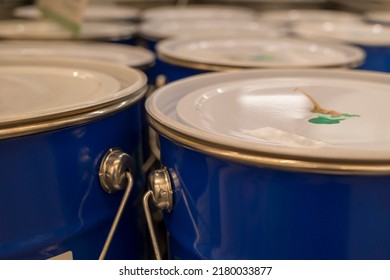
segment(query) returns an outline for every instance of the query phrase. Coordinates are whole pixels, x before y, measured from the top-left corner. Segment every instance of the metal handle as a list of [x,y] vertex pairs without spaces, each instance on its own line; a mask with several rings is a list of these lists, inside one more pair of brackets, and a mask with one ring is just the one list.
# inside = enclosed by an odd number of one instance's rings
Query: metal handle
[[117,148],[111,148],[106,154],[101,162],[99,174],[100,183],[103,190],[110,194],[126,189],[107,237],[100,255],[99,260],[105,259],[107,253],[126,205],[132,189],[134,182],[131,172],[134,168],[134,160],[126,153]]
[[149,145],[152,153],[157,160],[160,160],[160,156],[161,152],[160,151],[158,134],[157,133],[153,128],[149,127]]
[[165,75],[161,74],[160,74],[156,77],[155,84],[155,89],[157,89],[161,87],[166,85],[167,83],[167,79]]
[[[156,160],[160,160],[160,151],[159,149],[157,133],[149,126],[148,127],[148,139],[149,137],[147,144],[148,144],[151,151],[151,153],[148,158],[144,163],[142,167],[143,172],[146,173],[148,172],[156,161]],[[159,75],[156,79],[156,85],[154,86],[149,86],[148,90],[146,94],[146,98],[150,97],[156,89],[166,84],[166,79],[164,75]]]
[[144,194],[143,205],[148,227],[150,235],[155,256],[157,260],[161,260],[161,256],[159,248],[156,234],[154,229],[153,222],[150,211],[148,202],[150,197],[151,197],[154,204],[157,208],[171,212],[173,205],[173,193],[170,179],[168,171],[165,167],[158,170],[153,171],[149,176],[149,184],[150,190]]

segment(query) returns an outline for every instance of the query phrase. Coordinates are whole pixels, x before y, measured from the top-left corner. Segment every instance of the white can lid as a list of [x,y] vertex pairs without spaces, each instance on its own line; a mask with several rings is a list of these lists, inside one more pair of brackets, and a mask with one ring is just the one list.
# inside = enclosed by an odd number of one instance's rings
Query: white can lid
[[[388,10],[373,10],[366,13],[365,12],[364,18],[368,21],[375,23],[386,24],[390,24],[390,11]],[[389,3],[390,5],[390,2]]]
[[259,12],[258,15],[260,19],[269,20],[274,20],[287,22],[294,21],[302,20],[311,21],[338,21],[347,22],[360,20],[361,16],[355,13],[350,12],[333,10],[313,9],[290,9],[278,10],[274,9],[276,10],[271,10]]
[[364,51],[356,47],[341,44],[323,43],[307,40],[284,38],[265,39],[252,37],[240,37],[218,38],[200,37],[202,38],[191,38],[185,39],[181,38],[164,40],[157,45],[157,51],[159,56],[164,60],[165,57],[178,64],[183,63],[199,63],[209,65],[215,65],[242,68],[291,68],[324,67],[355,67],[361,64],[364,60],[365,56]]
[[[328,0],[294,0],[293,2],[290,0],[240,0],[240,2],[246,2],[256,4],[256,3],[261,4],[261,3],[270,4],[288,4],[293,5],[293,4],[312,3],[323,3],[327,1]],[[237,2],[237,0],[214,0],[212,1],[227,2]]]
[[[87,6],[85,10],[84,16],[84,20],[89,21],[106,21],[129,20],[135,20],[139,18],[140,10],[134,7],[126,6],[115,5],[101,4],[93,4]],[[18,7],[14,10],[13,15],[18,18],[35,19],[41,19],[43,16],[41,12],[37,6],[31,5],[27,5]]]
[[[180,139],[194,139],[193,143],[202,143],[214,147],[219,146],[226,150],[226,154],[245,151],[250,155],[271,155],[276,158],[304,158],[319,161],[337,162],[358,161],[374,162],[390,160],[390,131],[388,127],[388,105],[390,101],[390,75],[374,72],[343,70],[312,70],[251,70],[228,73],[205,74],[185,79],[168,85],[156,91],[147,102],[146,108],[152,119],[170,132],[166,135],[178,134]],[[315,107],[314,102],[324,110],[313,111]]]
[[179,20],[171,20],[149,21],[145,22],[140,25],[140,33],[147,38],[158,39],[156,40],[177,37],[188,37],[211,36],[258,36],[277,37],[282,36],[283,32],[281,25],[265,22],[261,22],[252,20],[236,19],[238,20],[220,19],[204,19],[200,20],[190,19],[183,19]]
[[364,13],[365,11],[374,10],[386,10],[390,9],[390,2],[387,0],[356,0],[352,1],[348,0],[333,0],[333,1],[344,9],[358,11]]
[[14,57],[16,58],[0,58],[0,85],[1,89],[0,96],[0,125],[4,126],[11,125],[16,126],[32,120],[51,119],[59,118],[65,115],[74,115],[113,103],[119,103],[121,99],[128,99],[137,94],[146,85],[146,77],[142,72],[117,64],[76,59],[62,59],[42,57],[26,58]]
[[91,59],[110,62],[135,67],[140,67],[149,65],[153,63],[155,59],[155,55],[150,51],[144,48],[118,44],[93,42],[79,42],[64,41],[60,42],[56,41],[14,41],[4,40],[0,42],[0,57],[16,56],[35,57],[33,56],[52,57],[63,57],[87,59]]
[[300,36],[316,39],[329,39],[361,45],[376,46],[385,46],[390,45],[390,27],[378,24],[371,24],[359,21],[353,22],[343,22],[329,21],[323,22],[301,21],[293,24],[292,28],[292,32]]
[[167,20],[190,19],[196,20],[203,19],[248,19],[254,17],[255,12],[250,9],[237,6],[215,5],[190,5],[186,6],[167,6],[150,8],[143,11],[141,15],[142,20],[148,21],[151,20]]
[[80,35],[76,37],[69,31],[52,21],[12,20],[4,20],[0,22],[0,38],[7,39],[18,39],[51,40],[62,40],[77,39],[86,40],[120,38],[124,37],[125,38],[132,37],[137,31],[137,25],[126,23],[87,22],[82,25],[82,29]]

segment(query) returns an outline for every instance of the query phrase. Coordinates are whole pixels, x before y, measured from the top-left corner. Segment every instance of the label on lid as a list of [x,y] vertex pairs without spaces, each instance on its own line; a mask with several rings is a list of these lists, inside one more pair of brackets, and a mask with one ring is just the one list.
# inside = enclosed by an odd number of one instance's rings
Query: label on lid
[[40,9],[46,17],[54,20],[75,34],[79,34],[83,20],[84,15],[84,11],[88,3],[88,0],[69,0],[65,1],[61,0],[38,0],[37,4]]

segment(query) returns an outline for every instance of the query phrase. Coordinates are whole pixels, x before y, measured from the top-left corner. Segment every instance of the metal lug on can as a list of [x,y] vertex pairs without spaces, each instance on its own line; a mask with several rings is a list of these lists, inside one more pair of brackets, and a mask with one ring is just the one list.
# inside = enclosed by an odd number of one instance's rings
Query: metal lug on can
[[124,152],[118,148],[111,148],[105,155],[101,163],[99,173],[99,178],[101,186],[106,193],[114,193],[125,189],[127,185],[128,181],[126,177],[126,172],[131,172],[134,168],[134,161],[131,156]]
[[143,200],[143,205],[152,244],[156,259],[161,261],[161,255],[159,247],[158,240],[156,233],[154,229],[151,213],[148,202],[150,197],[152,198],[153,202],[157,208],[170,212],[173,207],[173,192],[172,188],[169,173],[166,167],[158,170],[153,171],[149,176],[149,184],[150,190],[145,193]]
[[152,198],[153,202],[157,208],[171,212],[173,205],[173,193],[169,173],[166,167],[153,171],[149,176],[149,185],[152,192]]

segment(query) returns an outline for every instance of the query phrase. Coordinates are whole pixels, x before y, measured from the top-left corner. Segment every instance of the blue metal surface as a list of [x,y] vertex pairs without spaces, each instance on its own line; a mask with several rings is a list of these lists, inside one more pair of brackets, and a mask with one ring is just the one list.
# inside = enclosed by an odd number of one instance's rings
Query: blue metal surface
[[0,141],[1,160],[0,165],[0,259],[46,259],[68,251],[72,251],[74,259],[98,259],[100,253],[124,192],[109,195],[101,189],[98,176],[101,160],[109,148],[118,147],[131,155],[135,160],[137,167],[135,171],[135,184],[126,210],[107,256],[108,259],[145,259],[145,229],[140,200],[143,193],[144,177],[141,171],[142,158],[140,109],[141,103],[139,102],[128,109],[90,123],[43,133],[8,139]]
[[139,39],[141,43],[138,43],[141,45],[154,52],[155,54],[156,52],[156,46],[158,42],[158,40],[154,40],[143,38],[142,37],[140,38]]
[[365,51],[366,55],[366,59],[364,63],[359,67],[359,69],[385,72],[390,72],[390,46],[358,46],[360,47]]
[[103,42],[108,42],[121,44],[128,45],[136,45],[137,43],[136,38],[134,37],[130,37],[128,38],[114,38],[107,41],[108,40],[100,40]]
[[156,67],[157,71],[166,76],[167,82],[171,82],[184,78],[203,73],[206,73],[207,71],[188,68],[179,66],[164,62],[159,59],[157,59]]
[[169,255],[171,259],[322,259],[390,259],[390,176],[357,176],[318,174],[299,172],[291,172],[261,167],[255,167],[219,159],[189,149],[160,137],[162,165],[167,166],[172,178],[174,193],[174,209],[165,215],[165,222],[168,230],[169,242]]

